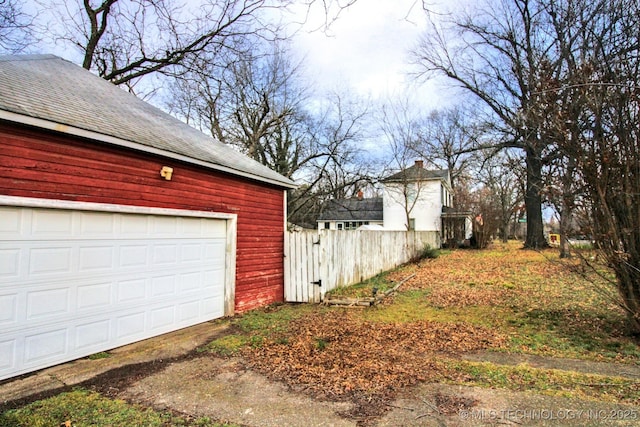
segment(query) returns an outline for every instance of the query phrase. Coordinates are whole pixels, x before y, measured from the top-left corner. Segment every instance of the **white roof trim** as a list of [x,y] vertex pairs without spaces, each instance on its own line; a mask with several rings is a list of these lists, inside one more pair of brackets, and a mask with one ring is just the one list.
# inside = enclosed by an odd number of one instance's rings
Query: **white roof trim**
[[11,206],[31,208],[58,209],[88,211],[108,212],[113,213],[140,214],[188,217],[198,217],[214,219],[237,220],[237,214],[194,210],[151,207],[100,203],[90,202],[84,202],[56,199],[34,198],[0,195],[0,206]]
[[115,137],[84,129],[30,116],[19,114],[4,110],[0,110],[0,120],[5,120],[74,136],[90,139],[140,151],[154,154],[205,167],[214,170],[219,171],[286,188],[296,188],[297,186],[284,183],[280,181],[270,179],[244,172],[217,164],[203,161],[179,154]]

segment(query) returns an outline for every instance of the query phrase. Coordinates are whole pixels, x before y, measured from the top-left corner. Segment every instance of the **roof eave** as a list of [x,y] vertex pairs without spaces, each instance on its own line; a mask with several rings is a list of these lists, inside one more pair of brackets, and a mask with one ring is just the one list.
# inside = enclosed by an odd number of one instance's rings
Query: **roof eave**
[[236,169],[217,164],[196,159],[183,155],[127,140],[104,134],[64,124],[0,109],[0,120],[12,122],[52,131],[59,133],[90,139],[138,151],[154,154],[196,165],[221,172],[227,173],[280,187],[291,189],[299,187],[292,181],[288,182],[275,180],[241,171]]

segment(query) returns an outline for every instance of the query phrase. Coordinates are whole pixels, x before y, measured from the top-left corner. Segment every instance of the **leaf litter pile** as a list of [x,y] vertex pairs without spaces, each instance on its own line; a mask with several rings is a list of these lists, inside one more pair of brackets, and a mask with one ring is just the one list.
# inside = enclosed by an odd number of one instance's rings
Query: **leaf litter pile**
[[[284,382],[294,389],[331,400],[350,400],[356,404],[350,416],[366,418],[382,415],[400,391],[420,382],[467,382],[466,374],[453,368],[451,364],[463,353],[488,349],[512,350],[511,339],[520,332],[510,328],[486,326],[501,322],[467,322],[456,317],[456,311],[472,307],[485,318],[491,318],[496,311],[507,310],[516,320],[523,319],[527,322],[537,313],[557,319],[557,325],[569,324],[577,318],[588,318],[590,323],[581,326],[581,330],[598,332],[607,322],[604,314],[615,311],[573,277],[565,265],[549,261],[548,254],[517,250],[507,246],[488,251],[455,251],[437,259],[406,266],[388,274],[385,279],[396,283],[413,274],[413,278],[402,285],[400,292],[419,296],[412,305],[402,307],[413,314],[407,318],[366,316],[365,313],[403,313],[393,309],[396,297],[386,299],[382,306],[358,310],[343,308],[320,310],[292,320],[287,328],[267,336],[261,344],[244,350],[244,359],[248,366],[273,379]],[[432,317],[434,313],[445,313],[451,308],[451,316],[445,320]],[[444,402],[440,411],[460,403]],[[593,310],[599,311],[592,317]]]
[[284,381],[295,389],[307,391],[316,396],[332,399],[349,399],[361,404],[359,415],[372,415],[386,409],[379,407],[396,395],[401,389],[419,382],[441,380],[445,371],[444,359],[461,352],[500,347],[505,341],[504,337],[486,328],[460,323],[443,323],[424,321],[405,323],[385,323],[364,321],[351,311],[336,309],[328,313],[318,313],[295,320],[286,334],[273,337],[261,347],[249,349],[246,359],[251,367],[272,378]]

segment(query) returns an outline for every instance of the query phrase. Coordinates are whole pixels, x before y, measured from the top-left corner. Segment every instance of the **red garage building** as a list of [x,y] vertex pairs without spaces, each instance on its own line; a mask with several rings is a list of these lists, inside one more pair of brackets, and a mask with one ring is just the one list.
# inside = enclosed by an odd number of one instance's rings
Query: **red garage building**
[[240,311],[283,300],[283,266],[286,190],[295,186],[293,182],[85,70],[56,56],[0,56],[0,309],[0,380]]

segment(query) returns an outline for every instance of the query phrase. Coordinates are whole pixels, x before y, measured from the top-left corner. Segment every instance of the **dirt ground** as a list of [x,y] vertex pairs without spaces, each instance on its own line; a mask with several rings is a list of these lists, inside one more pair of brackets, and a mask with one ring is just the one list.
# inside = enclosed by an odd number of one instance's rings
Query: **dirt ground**
[[[246,368],[239,357],[223,358],[193,353],[173,360],[157,361],[125,367],[107,372],[82,385],[111,397],[119,398],[160,409],[170,410],[194,418],[206,416],[216,420],[247,426],[484,426],[492,425],[573,426],[629,426],[640,425],[640,407],[520,392],[440,384],[420,384],[404,391],[395,400],[385,404],[377,416],[362,415],[353,402],[336,402],[312,397],[302,390],[295,390]],[[531,363],[552,368],[615,372],[619,365],[560,359],[545,359],[539,357]],[[626,375],[633,376],[640,375],[640,367],[625,367]],[[485,354],[486,359],[498,364],[499,355]],[[477,353],[469,358],[480,360],[484,355]],[[516,363],[514,359],[504,363]]]
[[[35,374],[0,384],[0,403],[3,409],[19,406],[78,386],[97,391],[106,396],[178,413],[188,418],[208,417],[213,420],[247,426],[506,426],[629,426],[640,425],[640,407],[538,394],[433,383],[420,383],[404,389],[390,401],[358,402],[346,399],[332,400],[301,388],[297,389],[248,368],[242,357],[221,358],[195,349],[221,334],[227,333],[225,328],[204,324],[114,350],[109,358],[97,360],[83,359],[44,370]],[[463,360],[486,361],[501,365],[516,365],[640,378],[640,366],[521,355],[487,351],[461,353]]]

